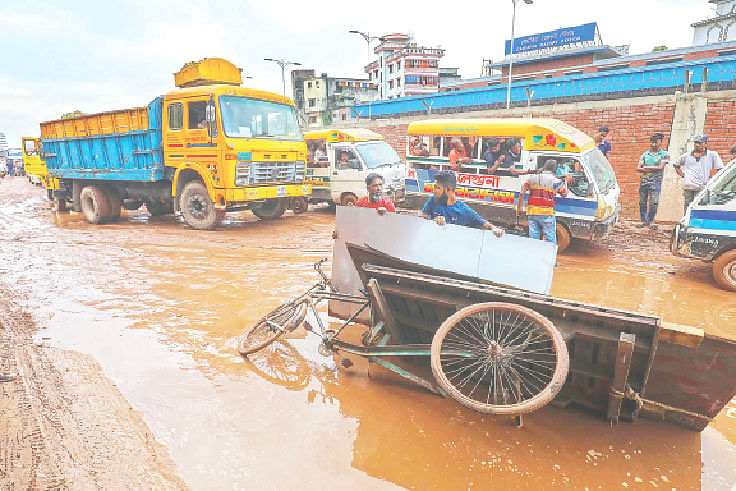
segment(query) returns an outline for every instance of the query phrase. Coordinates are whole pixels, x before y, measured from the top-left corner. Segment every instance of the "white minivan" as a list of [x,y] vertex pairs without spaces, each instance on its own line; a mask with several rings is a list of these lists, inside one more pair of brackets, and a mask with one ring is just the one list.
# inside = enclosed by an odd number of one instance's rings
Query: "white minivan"
[[379,134],[367,129],[324,129],[305,133],[304,137],[308,147],[307,178],[312,185],[312,193],[309,198],[312,203],[325,202],[339,204],[345,206],[355,203],[358,199],[367,195],[365,179],[371,173],[380,174],[384,180],[384,194],[396,203],[404,200],[404,189],[405,167],[396,151]]

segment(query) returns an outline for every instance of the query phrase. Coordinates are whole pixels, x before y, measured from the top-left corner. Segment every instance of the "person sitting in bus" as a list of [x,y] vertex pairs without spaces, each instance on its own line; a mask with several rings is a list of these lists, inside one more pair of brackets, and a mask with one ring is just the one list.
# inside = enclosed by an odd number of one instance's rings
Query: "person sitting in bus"
[[449,165],[452,170],[456,172],[462,171],[462,163],[470,163],[472,159],[466,155],[465,149],[464,145],[460,139],[453,139],[451,143],[452,149],[449,154]]
[[318,162],[320,161],[327,160],[327,155],[325,149],[325,142],[323,141],[319,141],[316,146],[316,148],[314,152],[314,162]]
[[504,163],[508,166],[508,170],[512,175],[517,176],[533,174],[537,174],[539,172],[535,169],[522,170],[520,165],[521,159],[521,150],[522,146],[520,138],[512,140],[509,148],[505,155]]
[[503,236],[504,230],[491,224],[479,215],[465,203],[458,200],[455,194],[456,182],[455,172],[450,171],[440,171],[433,176],[434,182],[434,195],[428,199],[423,208],[421,214],[422,218],[434,220],[438,225],[443,226],[448,223],[475,228],[490,230],[498,237]]
[[410,155],[415,156],[419,156],[419,152],[420,153],[422,148],[422,144],[419,138],[418,137],[413,139],[410,145],[409,152]]
[[487,162],[488,175],[494,174],[499,168],[507,170],[511,163],[505,164],[506,155],[501,150],[501,143],[499,139],[495,138],[490,138],[487,150],[483,154],[481,158]]
[[354,206],[359,207],[364,207],[376,209],[379,215],[383,215],[387,212],[396,212],[394,204],[388,198],[383,195],[383,188],[384,178],[380,174],[374,173],[370,173],[365,180],[367,188],[367,196],[358,199]]

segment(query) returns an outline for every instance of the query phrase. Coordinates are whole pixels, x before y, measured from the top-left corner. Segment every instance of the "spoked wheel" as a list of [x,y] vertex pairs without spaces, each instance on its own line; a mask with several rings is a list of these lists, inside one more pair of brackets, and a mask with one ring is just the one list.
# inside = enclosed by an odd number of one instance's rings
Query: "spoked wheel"
[[300,325],[307,313],[308,302],[299,302],[297,303],[290,303],[279,307],[264,317],[242,335],[238,343],[238,350],[241,355],[245,356],[255,352],[269,345],[286,331],[290,331],[295,329]]
[[518,305],[505,303],[480,303],[462,309],[445,320],[434,336],[431,349],[431,367],[439,385],[453,398],[468,408],[490,414],[517,415],[536,410],[551,401],[563,386],[569,369],[569,356],[565,342],[560,333],[548,319],[532,310]]

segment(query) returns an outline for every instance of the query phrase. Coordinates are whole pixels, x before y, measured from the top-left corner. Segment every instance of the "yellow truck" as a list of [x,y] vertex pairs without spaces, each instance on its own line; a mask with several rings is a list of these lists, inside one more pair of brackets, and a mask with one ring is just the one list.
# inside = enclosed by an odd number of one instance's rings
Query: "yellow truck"
[[203,60],[186,64],[175,76],[176,90],[154,99],[148,106],[95,114],[79,115],[41,123],[42,155],[51,177],[59,179],[59,189],[54,191],[55,198],[69,202],[74,210],[83,212],[89,223],[101,223],[118,219],[121,207],[135,210],[143,204],[153,216],[180,212],[187,224],[196,229],[214,229],[220,224],[226,211],[251,210],[261,219],[275,218],[283,214],[292,200],[302,200],[312,191],[305,179],[307,150],[296,117],[292,100],[278,94],[242,87],[241,70],[228,61],[216,57]]
[[58,180],[50,177],[45,161],[41,159],[40,155],[42,151],[41,146],[41,141],[39,138],[27,137],[22,137],[23,163],[26,174],[31,182],[42,185],[47,190],[48,198],[53,199],[53,190],[59,189],[59,184]]

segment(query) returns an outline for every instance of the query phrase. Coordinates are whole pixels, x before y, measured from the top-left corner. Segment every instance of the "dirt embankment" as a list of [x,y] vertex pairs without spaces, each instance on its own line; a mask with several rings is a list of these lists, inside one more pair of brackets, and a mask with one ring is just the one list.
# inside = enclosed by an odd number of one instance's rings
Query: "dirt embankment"
[[185,486],[165,448],[157,442],[138,412],[133,409],[120,392],[91,357],[77,353],[48,347],[35,343],[32,336],[38,329],[31,316],[13,303],[11,291],[0,283],[0,375],[16,376],[12,381],[0,382],[0,489],[72,488],[77,489],[103,488],[114,489],[134,488],[181,489]]

